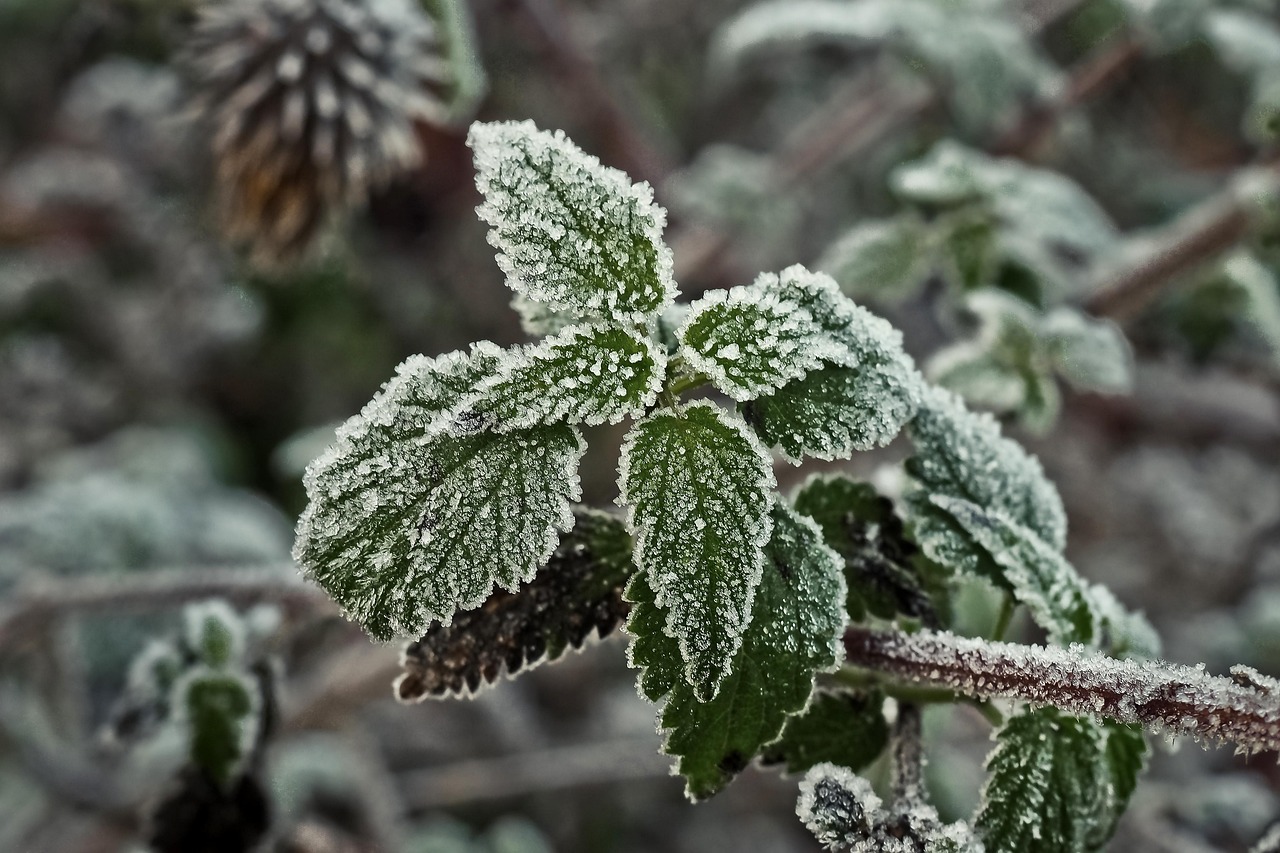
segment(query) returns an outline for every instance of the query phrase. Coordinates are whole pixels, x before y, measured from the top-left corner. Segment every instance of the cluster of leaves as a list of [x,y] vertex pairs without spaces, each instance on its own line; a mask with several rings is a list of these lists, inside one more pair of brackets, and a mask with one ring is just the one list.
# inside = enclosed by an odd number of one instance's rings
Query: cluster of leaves
[[893,218],[860,222],[830,246],[816,266],[831,273],[851,296],[889,303],[912,298],[933,276],[941,279],[955,299],[940,304],[949,313],[957,300],[976,321],[976,334],[938,353],[926,370],[932,379],[959,392],[969,401],[1000,412],[1014,413],[1030,428],[1046,428],[1055,421],[1060,403],[1054,373],[1081,389],[1112,393],[1128,390],[1131,355],[1119,329],[1066,304],[1120,242],[1114,225],[1088,194],[1067,177],[1010,160],[993,158],[944,140],[923,159],[900,166],[890,174],[890,186],[909,209]]
[[[897,331],[844,296],[831,278],[796,266],[679,307],[662,230],[665,218],[648,189],[531,123],[475,124],[470,135],[490,238],[529,329],[547,337],[506,351],[486,342],[433,359],[413,357],[307,470],[309,504],[299,523],[295,554],[305,571],[375,637],[409,636],[401,698],[467,692],[608,633],[625,617],[639,693],[661,707],[659,724],[691,799],[710,797],[756,758],[797,772],[830,761],[856,772],[884,750],[887,734],[880,693],[816,689],[818,676],[839,667],[845,625],[874,619],[946,627],[951,580],[965,574],[984,577],[1029,611],[1055,644],[1078,643],[1130,655],[1150,652],[1150,630],[1105,592],[1084,582],[1062,556],[1067,529],[1061,501],[1036,461],[1005,437],[991,416],[970,413],[953,393],[926,383],[903,351]],[[1006,825],[1048,839],[1105,839],[1141,765],[1142,735],[1127,744],[1131,762],[1110,759],[1119,731],[1088,719],[1060,723],[1083,734],[1059,743],[1035,726],[1057,724],[1028,710],[1001,729],[1001,744],[1017,741],[1018,765],[998,747],[976,830],[995,851],[1020,849]],[[905,428],[915,446],[900,506],[846,476],[817,476],[789,499],[776,492],[771,449],[789,460],[842,459],[891,442]],[[631,419],[618,466],[623,518],[576,507],[581,426]],[[1096,807],[1048,808],[1019,799],[1023,789],[1042,791],[1079,765],[1073,784]],[[704,385],[737,404],[737,411],[679,395]]]

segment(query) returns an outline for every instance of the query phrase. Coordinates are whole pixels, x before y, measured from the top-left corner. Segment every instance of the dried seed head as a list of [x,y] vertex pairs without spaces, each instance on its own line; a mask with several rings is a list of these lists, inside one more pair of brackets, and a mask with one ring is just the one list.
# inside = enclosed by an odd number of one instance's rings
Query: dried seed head
[[200,86],[197,108],[208,123],[219,183],[224,227],[230,239],[249,244],[257,261],[279,262],[304,251],[331,211],[362,202],[368,189],[418,165],[422,155],[414,130],[414,121],[441,122],[448,116],[445,95],[453,82],[450,64],[443,56],[441,33],[414,0],[217,0],[202,6],[190,47],[191,64]]

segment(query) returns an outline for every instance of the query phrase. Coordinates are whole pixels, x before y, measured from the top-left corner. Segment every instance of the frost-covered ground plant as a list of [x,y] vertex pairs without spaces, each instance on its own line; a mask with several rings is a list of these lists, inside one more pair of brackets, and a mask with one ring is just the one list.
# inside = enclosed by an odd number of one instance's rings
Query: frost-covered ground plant
[[[403,701],[473,692],[625,625],[639,693],[659,706],[664,745],[693,800],[709,798],[755,761],[805,773],[799,814],[824,843],[861,850],[1091,851],[1105,844],[1136,785],[1148,749],[1141,727],[1232,742],[1249,753],[1280,747],[1280,685],[1244,667],[1223,678],[1152,661],[1158,642],[1146,620],[1079,576],[1063,556],[1067,530],[1063,504],[1037,462],[949,391],[929,384],[915,369],[893,327],[843,296],[833,279],[797,266],[678,305],[661,210],[648,189],[531,123],[475,124],[470,134],[490,237],[528,330],[541,341],[504,350],[488,342],[435,358],[412,357],[307,471],[308,506],[299,523],[295,554],[305,571],[375,638],[409,637],[397,693]],[[981,806],[971,823],[942,824],[921,783],[920,703],[972,703],[997,727]],[[839,460],[888,444],[904,431],[914,447],[896,501],[843,474],[815,475],[789,496],[777,491],[773,458]],[[631,421],[619,460],[620,515],[577,505],[583,426]],[[1003,593],[1005,605],[987,640],[950,633],[955,582],[976,575]],[[1023,608],[1044,632],[1047,647],[1000,643],[1014,609]],[[887,749],[894,784],[882,795],[856,775]]]

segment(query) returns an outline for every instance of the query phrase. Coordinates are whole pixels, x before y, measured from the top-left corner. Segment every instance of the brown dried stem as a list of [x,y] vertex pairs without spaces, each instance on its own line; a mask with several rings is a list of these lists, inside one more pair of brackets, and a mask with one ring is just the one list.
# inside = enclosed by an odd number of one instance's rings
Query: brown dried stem
[[1243,667],[1233,668],[1231,678],[1206,675],[1202,669],[1164,662],[1117,660],[1093,651],[1022,645],[964,638],[945,632],[922,631],[915,634],[855,627],[845,632],[844,643],[849,664],[911,683],[942,687],[970,697],[1018,699],[1037,706],[1053,706],[1069,713],[1110,718],[1122,723],[1138,723],[1157,731],[1234,743],[1243,752],[1280,750],[1280,684]]

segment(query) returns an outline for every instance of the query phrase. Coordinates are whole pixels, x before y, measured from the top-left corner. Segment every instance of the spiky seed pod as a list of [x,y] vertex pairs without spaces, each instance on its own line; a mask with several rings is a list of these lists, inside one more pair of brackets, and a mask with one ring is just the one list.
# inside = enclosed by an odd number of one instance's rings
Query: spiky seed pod
[[450,64],[442,55],[440,31],[413,0],[211,0],[202,6],[190,46],[190,63],[201,87],[196,107],[209,126],[217,172],[224,229],[231,240],[248,244],[256,261],[271,263],[287,260],[306,248],[331,211],[362,202],[368,190],[419,164],[422,154],[413,128],[416,121],[440,123],[448,116],[444,94],[452,84]]

